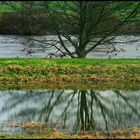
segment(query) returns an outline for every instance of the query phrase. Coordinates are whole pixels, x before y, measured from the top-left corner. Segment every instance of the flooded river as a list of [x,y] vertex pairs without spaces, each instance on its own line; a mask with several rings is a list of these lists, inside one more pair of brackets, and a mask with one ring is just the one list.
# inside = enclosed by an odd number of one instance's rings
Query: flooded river
[[[134,127],[140,128],[140,109],[139,111],[140,105],[140,90],[79,90],[34,90],[30,91],[14,90],[9,90],[5,91],[0,91],[0,104],[1,102],[0,111],[0,133],[21,134],[43,134],[39,130],[46,128],[54,129],[55,128],[58,132],[62,132],[66,131],[70,133],[76,133],[83,130],[90,131],[110,131],[118,129],[126,129]],[[30,128],[28,132],[25,128],[28,123],[32,123],[35,125]],[[35,123],[41,124],[36,126]]]
[[[47,47],[47,44],[43,44],[36,41],[29,41],[29,36],[24,36],[6,35],[0,35],[0,58],[14,58],[19,57],[24,58],[41,57],[45,58],[44,57],[48,56],[49,53],[52,53],[56,51],[56,49],[55,48],[41,49]],[[140,58],[140,36],[119,36],[113,41],[116,42],[122,42],[120,43],[116,43],[114,44],[115,48],[119,51],[112,53],[107,53],[107,52],[106,48],[103,47],[105,46],[98,46],[98,47],[86,56],[89,58]],[[56,39],[56,36],[35,36],[32,38],[36,39],[41,40],[51,40]],[[112,46],[108,44],[108,48]],[[104,48],[102,51],[101,53],[101,48]],[[133,40],[139,40],[137,41],[131,41]],[[72,48],[69,49],[72,50]],[[30,52],[32,53],[29,53]]]
[[[58,132],[62,132],[77,133],[81,131],[107,131],[107,132],[119,129],[127,129],[135,127],[140,129],[140,90],[110,90],[112,89],[104,90],[74,90],[70,89],[71,90],[6,90],[0,91],[0,134],[35,134],[39,135],[49,133],[50,128],[52,131],[57,130]],[[50,53],[56,51],[54,48],[44,49],[45,45],[35,41],[29,41],[29,36],[0,35],[0,58],[14,58],[18,57],[23,58],[42,58],[46,57]],[[115,43],[114,45],[118,52],[112,53],[107,53],[106,51],[98,52],[104,46],[100,46],[90,53],[87,57],[92,58],[140,58],[140,36],[118,36],[114,41],[122,43]],[[50,39],[54,38],[54,36],[35,36],[32,38],[41,40]],[[134,39],[139,41],[131,41]],[[27,53],[30,51],[32,52],[31,54]]]

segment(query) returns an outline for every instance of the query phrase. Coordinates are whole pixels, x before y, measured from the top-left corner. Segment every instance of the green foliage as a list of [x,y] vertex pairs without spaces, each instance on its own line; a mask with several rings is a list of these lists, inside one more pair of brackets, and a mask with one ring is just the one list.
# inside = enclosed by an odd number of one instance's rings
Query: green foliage
[[[10,12],[17,11],[10,6],[11,5],[4,4],[0,4],[0,12]],[[21,8],[21,4],[20,4],[17,2],[15,2],[14,5],[17,9],[20,9]]]

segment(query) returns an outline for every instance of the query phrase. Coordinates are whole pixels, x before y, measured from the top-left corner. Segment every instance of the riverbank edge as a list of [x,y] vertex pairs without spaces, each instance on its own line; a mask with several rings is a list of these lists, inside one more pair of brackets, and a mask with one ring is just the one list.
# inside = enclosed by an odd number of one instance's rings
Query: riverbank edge
[[59,59],[34,58],[9,58],[7,59],[0,59],[0,90],[7,89],[30,89],[28,90],[35,89],[98,89],[102,90],[109,89],[140,89],[140,59],[87,59],[89,58],[81,59],[71,59],[67,58]]
[[126,129],[114,130],[109,132],[93,131],[82,131],[79,133],[70,134],[66,132],[61,133],[57,133],[54,129],[53,132],[51,129],[52,133],[44,135],[24,135],[4,134],[0,134],[0,138],[6,139],[6,138],[10,139],[8,138],[19,139],[41,139],[39,138],[44,139],[139,139],[140,137],[140,133],[139,135],[140,129],[138,128],[129,128],[131,129]]

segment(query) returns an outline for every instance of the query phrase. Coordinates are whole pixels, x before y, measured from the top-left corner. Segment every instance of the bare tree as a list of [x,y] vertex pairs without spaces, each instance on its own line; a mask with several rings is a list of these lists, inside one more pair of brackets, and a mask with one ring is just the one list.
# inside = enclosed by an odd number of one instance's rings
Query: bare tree
[[[75,57],[83,58],[87,56],[86,55],[92,51],[98,46],[107,44],[112,43],[112,41],[119,32],[119,30],[122,26],[127,24],[138,15],[140,7],[140,2],[135,2],[107,1],[98,2],[96,1],[76,1],[64,2],[60,1],[53,3],[55,2],[46,2],[44,1],[42,5],[47,9],[47,13],[49,14],[53,28],[59,39],[59,41],[57,41],[63,49],[59,48],[56,48],[62,53],[71,56],[72,58]],[[71,34],[67,31],[66,26],[73,30],[73,35],[76,39],[77,40],[72,39],[72,38]],[[71,45],[71,47],[69,47],[63,39],[64,38],[68,39],[67,40]],[[74,47],[73,48],[74,52],[69,48]],[[55,6],[60,8],[54,8],[54,4]],[[114,47],[111,51],[115,51]]]
[[[103,46],[107,48],[110,44],[112,46],[109,52],[114,52],[116,50],[113,44],[113,40],[116,36],[120,34],[122,28],[134,20],[139,13],[140,7],[140,2],[128,1],[129,2],[121,1],[103,1],[99,2],[95,1],[65,1],[67,2],[61,1],[41,1],[36,4],[40,6],[47,12],[45,12],[48,18],[48,21],[54,32],[58,37],[57,39],[45,40],[46,41],[33,40],[38,42],[44,44],[42,48],[47,49],[51,47],[55,48],[57,50],[54,52],[49,54],[48,56],[54,55],[62,57],[66,56],[70,56],[72,58],[78,57],[79,58],[83,58],[87,56],[91,51],[97,51],[94,49],[99,46]],[[35,2],[30,1],[25,4],[30,6],[28,7],[32,7]],[[26,17],[31,15],[26,13]],[[23,14],[20,10],[19,12]],[[35,17],[32,17],[32,21],[33,19]],[[13,8],[15,8],[13,4]],[[56,54],[60,53],[60,55]]]

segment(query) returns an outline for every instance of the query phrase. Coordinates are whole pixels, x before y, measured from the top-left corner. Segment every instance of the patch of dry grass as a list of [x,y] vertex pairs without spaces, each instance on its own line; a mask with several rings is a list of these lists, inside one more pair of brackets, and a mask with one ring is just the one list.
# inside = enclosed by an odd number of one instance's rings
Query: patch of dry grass
[[42,88],[47,86],[47,88],[67,88],[76,87],[80,88],[85,87],[89,88],[103,86],[106,87],[119,87],[123,85],[131,87],[135,86],[140,87],[140,65],[136,64],[122,65],[113,65],[99,66],[99,65],[83,67],[73,66],[29,66],[23,66],[17,65],[13,64],[15,65],[8,65],[4,67],[0,67],[0,88],[3,89],[4,87],[7,88],[11,87],[12,84],[14,88],[16,85],[20,88],[24,87],[28,88],[32,87],[33,88],[37,86],[37,87]]

